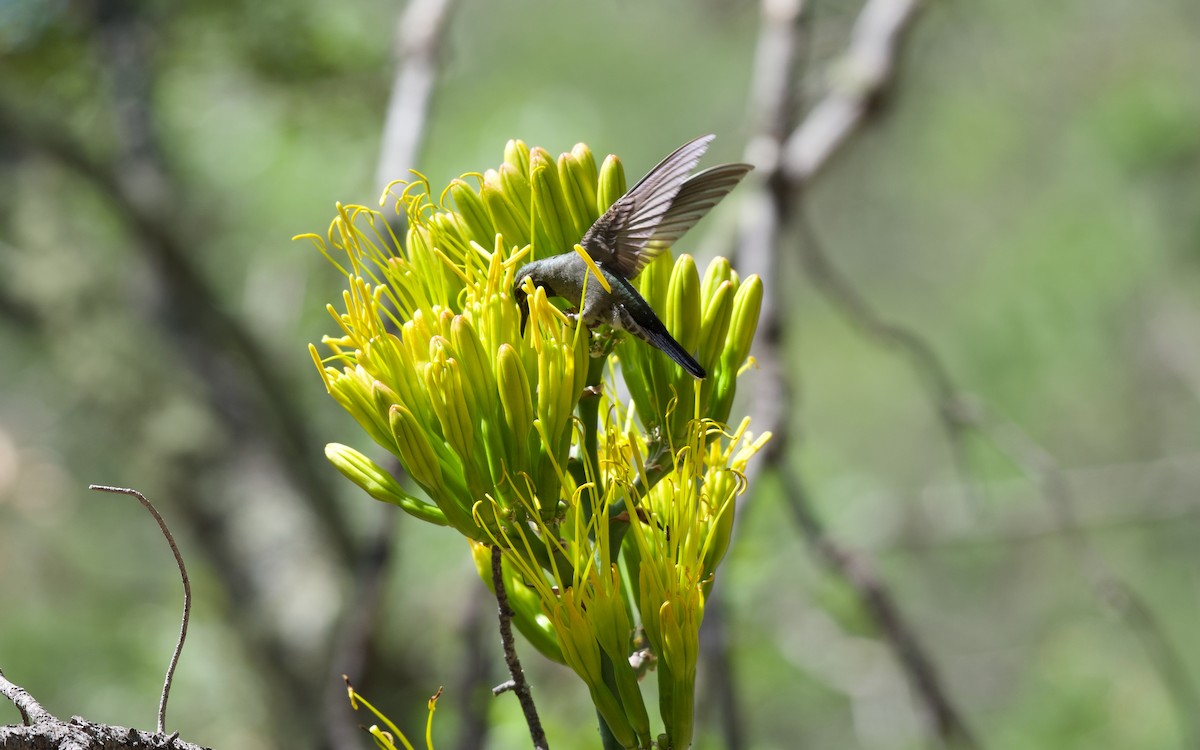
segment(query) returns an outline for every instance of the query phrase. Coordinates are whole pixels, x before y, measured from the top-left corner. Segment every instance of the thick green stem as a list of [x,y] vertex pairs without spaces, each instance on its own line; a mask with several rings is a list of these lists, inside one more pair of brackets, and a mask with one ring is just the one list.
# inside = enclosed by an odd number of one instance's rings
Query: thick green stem
[[599,731],[601,737],[603,750],[625,750],[615,737],[609,728],[607,723],[601,714],[597,711],[597,716]]

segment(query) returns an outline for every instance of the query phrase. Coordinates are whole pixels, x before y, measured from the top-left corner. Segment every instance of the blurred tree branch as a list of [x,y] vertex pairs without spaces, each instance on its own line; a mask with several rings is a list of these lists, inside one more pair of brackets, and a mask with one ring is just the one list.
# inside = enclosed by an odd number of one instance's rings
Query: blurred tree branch
[[[762,167],[759,191],[748,200],[737,255],[741,272],[780,279],[784,238],[801,226],[803,188],[865,122],[870,103],[881,97],[897,66],[902,32],[909,27],[920,5],[896,0],[868,0],[859,14],[842,66],[858,75],[835,85],[796,125],[796,95],[804,68],[804,44],[809,16],[803,0],[763,0],[758,50],[749,106],[755,129],[746,157]],[[783,418],[790,413],[791,385],[780,360],[782,319],[776,295],[766,294],[754,349],[761,370],[750,413],[757,429],[775,433],[769,448],[770,466],[783,474],[786,500],[812,552],[827,570],[846,581],[858,594],[860,601],[894,652],[939,738],[948,745],[967,748],[977,746],[971,732],[947,694],[934,666],[890,592],[865,558],[850,554],[828,535],[794,469],[782,465],[791,431]]]
[[[764,31],[759,48],[779,60],[777,71],[761,77],[768,85],[756,88],[751,108],[759,113],[758,133],[749,150],[749,157],[768,164],[763,194],[747,209],[740,254],[746,272],[779,274],[779,238],[789,230],[799,232],[800,257],[806,274],[829,304],[871,341],[907,356],[933,401],[967,492],[976,494],[966,441],[975,432],[996,445],[1031,477],[1037,478],[1063,532],[1071,534],[1074,552],[1099,599],[1113,608],[1142,642],[1151,661],[1175,701],[1181,726],[1191,746],[1199,744],[1200,728],[1198,695],[1178,653],[1142,596],[1107,567],[1075,524],[1071,491],[1053,457],[1016,428],[988,417],[980,402],[963,394],[930,344],[919,333],[885,320],[830,261],[804,211],[802,192],[867,122],[895,80],[901,44],[922,4],[914,0],[867,0],[855,24],[847,50],[831,80],[830,89],[794,128],[779,121],[789,110],[772,99],[771,90],[784,101],[778,69],[797,69],[794,51],[779,41],[780,31]],[[974,743],[939,683],[930,663],[896,609],[892,598],[863,558],[849,555],[828,537],[814,512],[797,475],[784,469],[792,513],[820,558],[854,586],[891,644],[929,710],[943,739],[969,745]],[[761,346],[756,349],[765,360],[764,379],[774,381],[757,403],[772,406],[755,410],[772,430],[786,412],[775,394],[788,392],[778,364],[778,311],[773,301],[764,300]],[[763,13],[782,30],[788,18],[779,9],[797,7],[801,3],[767,0]],[[773,456],[780,457],[786,443],[776,438]],[[785,141],[778,140],[779,132],[789,132]]]
[[[220,361],[246,375],[249,391],[240,397],[272,430],[271,447],[316,517],[321,530],[344,565],[352,565],[355,555],[355,540],[325,473],[316,470],[321,451],[298,404],[291,398],[286,379],[269,360],[268,349],[241,320],[226,311],[223,300],[192,260],[198,249],[181,239],[194,219],[185,215],[178,188],[160,146],[151,99],[155,63],[145,37],[145,21],[138,16],[136,6],[123,0],[99,6],[97,34],[112,70],[113,111],[117,117],[121,148],[111,164],[95,163],[92,172],[103,178],[95,181],[112,186],[117,209],[142,239],[140,246],[157,272],[170,301],[169,314],[178,327],[169,338],[190,350],[184,352],[199,369]],[[226,387],[247,388],[246,384],[211,377],[204,381],[215,389],[211,397],[221,414],[232,423]]]
[[812,501],[798,471],[793,467],[780,467],[779,472],[784,488],[784,501],[809,547],[825,567],[857,592],[864,607],[887,641],[910,684],[921,699],[934,724],[939,738],[952,747],[972,748],[978,745],[950,697],[935,666],[916,636],[915,630],[902,613],[894,595],[866,556],[852,552],[833,540],[815,512]]
[[781,171],[788,182],[798,186],[808,184],[839,153],[852,136],[861,129],[877,104],[891,89],[899,69],[901,45],[923,5],[922,0],[867,0],[855,21],[846,50],[828,77],[828,90],[809,110],[803,119],[788,135],[783,147]]
[[[313,476],[315,481],[305,489],[304,497],[324,497],[326,501],[313,504],[337,520],[324,527],[330,538],[342,541],[331,546],[348,554],[349,534],[329,495],[320,491],[324,483],[312,470],[318,451],[307,457],[297,438],[304,439],[304,422],[283,393],[276,374],[247,331],[220,307],[214,292],[191,263],[174,223],[140,205],[118,176],[118,168],[87,153],[80,144],[46,119],[18,109],[0,95],[0,133],[84,177],[139,239],[139,246],[150,255],[165,285],[175,293],[163,295],[170,300],[172,313],[186,319],[187,333],[165,336],[204,372],[212,367],[212,358],[226,362],[229,354],[221,348],[222,337],[257,376],[264,393],[259,407],[278,408],[276,423],[294,423],[299,431],[282,438],[288,465],[300,474]],[[236,631],[246,644],[246,652],[265,662],[257,675],[269,684],[274,706],[292,716],[296,706],[302,706],[309,681],[294,668],[295,660],[277,634],[255,621],[253,613],[261,597],[246,570],[251,566],[230,541],[226,521],[197,486],[194,473],[167,487],[230,600],[230,612],[240,623]],[[244,415],[226,405],[230,396],[215,389],[229,379],[204,378],[213,388],[208,395],[214,412],[224,418],[233,434],[248,439]],[[225,445],[222,457],[214,455],[200,461],[191,460],[173,465],[173,472],[208,471],[237,453],[239,441]]]
[[[353,558],[353,539],[324,474],[315,470],[320,452],[297,405],[289,398],[284,378],[269,360],[265,349],[238,319],[227,312],[219,296],[192,261],[192,249],[185,240],[187,221],[180,206],[168,196],[174,193],[163,169],[154,161],[130,154],[123,160],[105,160],[88,152],[81,143],[49,119],[33,113],[28,106],[18,106],[0,92],[0,135],[48,158],[86,179],[133,233],[167,291],[163,298],[170,300],[170,315],[180,325],[165,339],[181,349],[187,359],[202,369],[212,369],[214,362],[222,362],[245,374],[255,393],[241,395],[261,415],[276,437],[271,443],[319,520],[333,547],[345,561]],[[230,395],[216,388],[230,383],[210,378],[204,381],[215,389],[209,395],[217,413],[228,421],[235,435],[246,432],[247,416],[229,408]],[[126,104],[124,109],[140,109],[145,117],[151,116],[145,109]]]
[[445,42],[450,20],[456,6],[455,0],[410,0],[399,20],[396,32],[396,51],[397,63],[384,123],[380,156],[376,174],[377,187],[381,190],[392,180],[407,178],[409,169],[414,168],[424,139],[430,106],[438,74],[438,64]]
[[[313,525],[346,567],[355,556],[354,539],[325,474],[319,471],[321,453],[304,416],[267,350],[243,322],[228,312],[219,294],[192,259],[199,253],[197,217],[189,215],[159,147],[150,96],[154,66],[144,36],[144,21],[128,3],[112,3],[98,9],[94,34],[97,54],[110,63],[103,68],[111,75],[110,107],[117,121],[118,147],[114,155],[100,156],[56,123],[0,93],[0,136],[19,147],[42,156],[81,177],[123,223],[155,273],[163,309],[153,322],[165,330],[164,340],[175,347],[199,374],[213,412],[224,424],[230,437],[202,457],[174,458],[172,469],[178,480],[170,492],[224,589],[246,651],[262,664],[256,675],[264,681],[276,722],[303,727],[303,733],[316,737],[320,713],[311,709],[313,680],[300,665],[304,662],[281,634],[261,621],[266,593],[251,572],[258,564],[231,540],[229,521],[199,487],[198,478],[260,445],[272,453],[317,520]],[[261,440],[262,426],[267,428],[272,439]]]

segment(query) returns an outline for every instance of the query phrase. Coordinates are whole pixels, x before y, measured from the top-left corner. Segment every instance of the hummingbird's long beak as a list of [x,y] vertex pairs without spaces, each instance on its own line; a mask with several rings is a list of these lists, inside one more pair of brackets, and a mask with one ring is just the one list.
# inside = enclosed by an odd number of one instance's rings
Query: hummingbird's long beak
[[523,338],[529,316],[528,294],[518,285],[514,290],[514,296],[521,313],[520,333]]

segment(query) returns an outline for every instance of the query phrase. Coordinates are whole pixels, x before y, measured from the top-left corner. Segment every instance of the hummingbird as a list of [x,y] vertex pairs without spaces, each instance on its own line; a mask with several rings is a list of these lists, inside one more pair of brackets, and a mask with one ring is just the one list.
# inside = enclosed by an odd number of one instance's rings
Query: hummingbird
[[662,351],[693,377],[704,379],[706,370],[673,338],[652,308],[631,283],[648,263],[681,238],[741,181],[753,167],[743,163],[724,163],[691,175],[715,135],[710,134],[688,141],[662,160],[595,221],[579,241],[612,289],[609,293],[596,278],[586,279],[590,271],[585,260],[573,250],[527,263],[517,271],[514,294],[522,313],[521,330],[523,335],[528,316],[528,300],[522,288],[526,277],[549,293],[575,303],[583,299],[579,314],[586,325],[601,323],[630,333]]

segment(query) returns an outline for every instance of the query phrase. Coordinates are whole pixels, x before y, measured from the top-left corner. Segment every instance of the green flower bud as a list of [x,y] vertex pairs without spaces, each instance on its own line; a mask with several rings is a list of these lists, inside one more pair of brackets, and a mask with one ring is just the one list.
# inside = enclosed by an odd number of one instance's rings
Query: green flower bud
[[704,326],[698,326],[694,323],[701,319],[701,299],[699,278],[693,258],[686,254],[678,257],[672,267],[668,285],[664,322],[682,346],[690,352],[695,351]]
[[438,486],[442,480],[442,474],[439,462],[422,429],[409,410],[397,403],[389,409],[389,423],[394,439],[394,444],[405,467],[417,482],[427,489]]
[[701,323],[699,327],[703,337],[699,343],[700,361],[705,365],[716,369],[726,346],[727,336],[730,326],[730,318],[733,307],[733,284],[727,281],[717,286],[710,296],[706,297],[703,313],[697,310],[697,315]]
[[723,357],[733,366],[740,366],[748,356],[757,326],[761,309],[763,293],[761,278],[754,274],[741,284],[735,296],[730,328]]
[[536,147],[531,153],[530,169],[533,194],[532,222],[533,226],[533,259],[554,255],[572,246],[577,238],[574,234],[574,224],[567,207],[567,201],[558,174],[557,164],[547,151]]
[[528,181],[530,174],[530,167],[531,153],[529,148],[522,140],[509,140],[506,144],[504,152],[504,162],[513,168]]
[[702,296],[705,301],[711,299],[720,285],[726,282],[733,282],[736,286],[736,279],[728,259],[718,256],[709,263],[702,284]]
[[601,166],[597,191],[597,215],[601,215],[627,191],[623,166],[618,158],[614,155],[608,155]]
[[492,245],[496,232],[495,225],[480,195],[462,179],[455,179],[450,183],[449,192],[465,230],[466,238],[481,244]]
[[[573,147],[570,153],[574,159],[584,171],[585,189],[589,190],[594,199],[595,198],[599,176],[595,160],[591,149],[585,144],[580,142]],[[594,213],[597,218],[603,212],[598,210]]]
[[434,524],[444,526],[448,524],[445,514],[436,506],[418,499],[405,491],[391,474],[363,454],[347,446],[336,443],[329,443],[325,449],[325,456],[341,473],[377,500],[395,505],[416,517]]
[[533,425],[533,406],[530,393],[530,386],[520,357],[514,347],[506,343],[501,346],[497,358],[497,375],[499,395],[507,425],[511,434],[515,439],[515,456],[517,465],[524,465],[528,464],[529,444],[534,436]]
[[[560,182],[564,195],[566,206],[574,225],[573,237],[576,242],[600,215],[595,211],[596,199],[596,182],[595,167],[590,154],[586,147],[579,144],[574,152],[561,154],[557,162]],[[584,155],[584,161],[577,154],[580,150]]]
[[527,244],[532,238],[531,232],[528,228],[532,226],[532,202],[533,198],[529,167],[529,154],[526,150],[526,161],[521,169],[505,163],[498,170],[504,196],[511,204],[526,228],[525,234],[528,238],[525,243],[516,243],[520,245]]
[[530,242],[528,210],[522,214],[518,203],[512,200],[502,187],[498,171],[488,170],[485,174],[481,192],[481,197],[493,226],[510,247],[522,247]]

